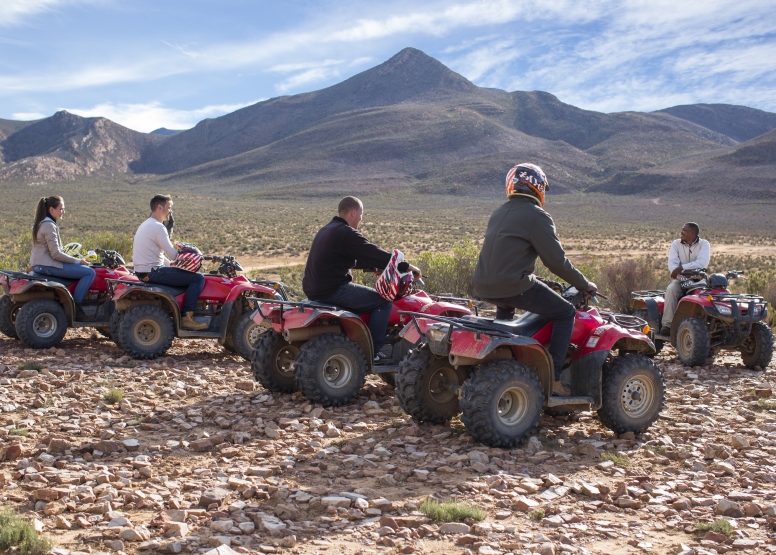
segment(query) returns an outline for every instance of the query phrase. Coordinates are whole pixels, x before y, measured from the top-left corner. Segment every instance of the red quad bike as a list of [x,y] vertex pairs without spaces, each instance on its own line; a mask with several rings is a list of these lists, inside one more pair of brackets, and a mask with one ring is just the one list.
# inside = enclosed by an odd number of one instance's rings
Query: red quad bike
[[562,295],[576,306],[576,318],[564,378],[571,388],[571,397],[551,395],[555,379],[552,359],[546,347],[550,339],[552,323],[541,315],[525,313],[515,320],[500,320],[471,316],[453,318],[406,312],[412,319],[400,335],[415,346],[406,356],[396,377],[396,394],[404,410],[416,420],[441,423],[459,414],[469,434],[481,443],[496,447],[511,447],[525,440],[537,425],[544,406],[561,414],[580,408],[597,410],[602,423],[616,432],[643,432],[657,419],[664,403],[665,387],[661,371],[649,356],[656,350],[645,332],[647,322],[631,316],[601,312],[588,306],[590,296],[569,286]]
[[0,332],[9,337],[20,339],[25,346],[39,349],[51,347],[60,343],[69,327],[92,327],[109,337],[109,322],[114,310],[113,302],[109,299],[107,280],[113,279],[138,280],[124,267],[125,261],[117,251],[96,249],[96,253],[101,257],[101,263],[91,265],[97,274],[81,306],[87,319],[76,322],[76,308],[72,295],[78,281],[45,275],[0,270],[0,287],[4,293],[0,298]]
[[743,272],[731,271],[724,275],[719,273],[708,276],[705,269],[681,271],[680,278],[685,295],[680,299],[672,322],[670,335],[660,335],[664,305],[665,290],[634,291],[631,306],[634,314],[646,320],[656,333],[654,339],[658,352],[667,341],[675,347],[681,362],[686,366],[702,366],[709,356],[713,358],[722,349],[740,351],[744,365],[748,368],[766,368],[773,358],[773,336],[770,328],[764,321],[767,317],[767,303],[761,296],[746,294],[733,294],[728,290],[729,280],[739,277]]
[[374,346],[368,326],[370,314],[360,315],[329,304],[306,300],[299,302],[281,302],[256,299],[260,306],[254,314],[254,322],[272,329],[260,337],[253,353],[252,366],[254,378],[270,391],[288,393],[299,390],[307,399],[325,406],[340,406],[348,403],[357,396],[364,383],[366,374],[378,374],[383,381],[393,384],[393,375],[399,368],[399,363],[411,346],[398,335],[408,320],[399,312],[410,311],[424,314],[458,316],[471,314],[471,310],[460,302],[472,306],[471,300],[451,297],[429,296],[423,290],[394,301],[389,320],[386,342],[381,352],[389,356],[378,364],[374,363]]
[[194,314],[195,320],[208,324],[208,329],[200,332],[181,328],[181,311],[184,303],[186,288],[135,281],[117,280],[109,282],[111,296],[116,305],[116,311],[111,321],[111,335],[119,347],[132,357],[138,359],[152,359],[164,355],[170,347],[174,338],[215,338],[227,351],[235,352],[250,361],[254,344],[264,329],[254,323],[251,317],[253,311],[247,297],[259,297],[265,299],[284,300],[288,297],[281,284],[273,281],[250,279],[236,274],[243,269],[233,256],[208,256],[203,259],[219,263],[219,268],[205,275],[205,285],[199,297]]

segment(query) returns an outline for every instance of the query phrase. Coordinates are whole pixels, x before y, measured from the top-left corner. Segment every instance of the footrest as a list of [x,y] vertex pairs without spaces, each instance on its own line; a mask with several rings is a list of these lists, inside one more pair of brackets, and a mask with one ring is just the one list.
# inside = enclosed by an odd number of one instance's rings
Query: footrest
[[588,396],[559,396],[553,395],[548,399],[547,404],[548,407],[567,405],[588,405],[594,402],[593,398]]
[[672,340],[671,339],[670,335],[665,335],[655,334],[654,339],[657,340],[661,340],[666,342],[670,342]]
[[401,366],[398,365],[374,365],[373,367],[372,374],[393,373],[398,372]]

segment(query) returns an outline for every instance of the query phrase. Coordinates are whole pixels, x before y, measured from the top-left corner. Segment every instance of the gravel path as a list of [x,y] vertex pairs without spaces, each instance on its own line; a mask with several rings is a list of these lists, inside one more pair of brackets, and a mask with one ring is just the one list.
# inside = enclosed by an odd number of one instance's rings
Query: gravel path
[[[758,373],[742,368],[738,356],[719,356],[713,365],[688,369],[680,366],[671,348],[658,358],[669,388],[663,416],[647,434],[615,436],[588,411],[558,418],[543,417],[537,434],[519,449],[501,450],[477,445],[457,421],[447,425],[417,425],[401,411],[391,386],[370,378],[355,404],[339,408],[313,406],[299,395],[269,394],[252,380],[247,362],[224,353],[213,341],[176,341],[167,358],[133,365],[110,340],[72,329],[59,349],[36,351],[23,348],[18,341],[0,340],[0,504],[16,508],[55,541],[55,554],[144,552],[229,554],[238,553],[368,554],[373,553],[500,554],[751,553],[776,552],[771,522],[776,526],[776,415],[762,400],[771,397],[774,368]],[[437,524],[416,510],[426,497],[453,498],[481,506],[489,515],[483,522]],[[697,523],[724,518],[733,526],[731,535],[696,531]],[[103,394],[114,387],[123,390],[122,402],[108,405]],[[24,362],[45,365],[41,370],[19,370]]]

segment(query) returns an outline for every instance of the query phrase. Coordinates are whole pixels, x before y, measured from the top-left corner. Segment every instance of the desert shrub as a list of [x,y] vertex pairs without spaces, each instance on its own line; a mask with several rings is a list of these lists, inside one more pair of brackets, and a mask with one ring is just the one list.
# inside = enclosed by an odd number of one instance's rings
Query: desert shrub
[[462,522],[467,519],[471,518],[472,520],[479,521],[483,520],[487,517],[487,513],[483,509],[478,506],[452,500],[447,500],[441,503],[427,497],[418,510],[436,522]]
[[29,270],[29,263],[31,251],[31,231],[28,231],[16,237],[6,249],[4,249],[5,254],[0,256],[0,269],[15,271],[25,271]]
[[410,261],[423,272],[424,288],[427,292],[437,294],[447,294],[471,298],[474,294],[471,281],[479,256],[479,248],[471,239],[467,238],[454,244],[451,253],[442,253],[424,252]]
[[103,398],[107,404],[115,404],[121,402],[123,398],[123,390],[119,388],[113,388],[103,394]]
[[600,290],[609,297],[612,308],[620,313],[630,313],[631,292],[637,290],[656,289],[659,283],[660,275],[651,263],[643,259],[626,259],[621,261],[601,264],[599,281],[597,284]]
[[51,541],[47,538],[39,534],[29,522],[17,514],[11,508],[5,508],[0,514],[0,550],[7,550],[13,547],[18,547],[18,552],[22,555],[44,555],[50,552],[52,545]]
[[725,519],[719,519],[713,522],[706,522],[700,521],[696,522],[696,528],[699,532],[703,533],[711,531],[729,536],[733,535],[734,529],[730,522]]

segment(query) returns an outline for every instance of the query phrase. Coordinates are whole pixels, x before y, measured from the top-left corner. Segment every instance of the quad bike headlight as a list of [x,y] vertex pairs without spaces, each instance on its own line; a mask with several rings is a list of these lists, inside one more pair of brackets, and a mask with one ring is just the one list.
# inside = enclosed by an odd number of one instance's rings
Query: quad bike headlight
[[447,334],[447,327],[439,327],[433,326],[426,332],[429,339],[434,342],[441,343],[445,338]]
[[753,310],[754,317],[755,316],[760,316],[762,313],[763,309],[763,305],[756,305]]
[[731,307],[722,305],[716,305],[716,310],[717,308],[718,313],[724,316],[730,316],[732,315],[732,311]]

